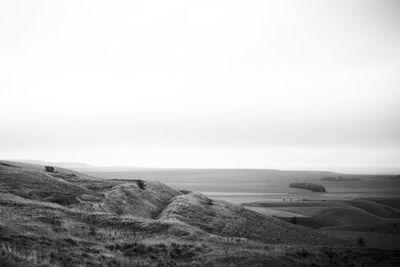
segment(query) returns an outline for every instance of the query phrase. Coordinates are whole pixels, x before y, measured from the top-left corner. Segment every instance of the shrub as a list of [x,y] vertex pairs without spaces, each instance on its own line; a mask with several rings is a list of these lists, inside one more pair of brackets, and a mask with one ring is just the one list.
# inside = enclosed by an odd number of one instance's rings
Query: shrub
[[55,168],[51,166],[45,166],[45,170],[48,172],[54,173],[55,172]]
[[139,188],[143,190],[147,188],[146,187],[145,181],[144,181],[140,179],[138,181],[137,179],[137,184]]

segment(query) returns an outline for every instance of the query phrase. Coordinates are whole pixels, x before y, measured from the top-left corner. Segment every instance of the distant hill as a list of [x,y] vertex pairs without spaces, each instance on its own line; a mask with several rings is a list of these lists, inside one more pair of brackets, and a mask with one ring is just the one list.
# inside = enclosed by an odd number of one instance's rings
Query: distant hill
[[[244,203],[244,207],[271,208],[275,208],[279,210],[290,212],[297,212],[300,216],[287,217],[282,219],[295,224],[317,229],[321,229],[340,230],[366,232],[400,234],[400,210],[385,204],[385,199],[378,198],[374,200],[369,199],[341,200],[325,201],[327,200],[315,201],[302,201],[275,203],[262,202]],[[391,199],[391,201],[398,201],[398,199]]]
[[253,182],[263,182],[270,179],[292,180],[299,179],[318,179],[333,173],[321,171],[290,171],[280,170],[258,169],[159,169],[137,168],[139,169],[125,170],[120,170],[110,171],[98,169],[92,169],[82,170],[83,172],[105,178],[113,177],[122,179],[130,177],[146,177],[150,179],[157,179],[164,182],[171,182],[175,183],[184,181],[189,182],[226,182],[239,183],[245,181],[250,183]]
[[13,162],[17,162],[41,165],[45,166],[46,165],[59,167],[73,170],[78,171],[88,172],[92,171],[97,172],[120,171],[124,171],[147,170],[152,170],[156,168],[145,168],[130,166],[96,166],[80,162],[55,162],[39,160],[26,159],[22,159],[20,160],[13,160]]
[[94,166],[85,163],[77,162],[51,162],[39,160],[23,159],[24,160],[13,161],[16,162],[20,162],[33,164],[38,165],[46,165],[59,167],[63,168],[76,169],[81,169],[94,168]]

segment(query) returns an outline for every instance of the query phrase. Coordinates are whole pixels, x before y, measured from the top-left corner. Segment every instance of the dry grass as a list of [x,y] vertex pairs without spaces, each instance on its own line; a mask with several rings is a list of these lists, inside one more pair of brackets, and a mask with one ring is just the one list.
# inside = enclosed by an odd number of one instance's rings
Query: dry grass
[[44,251],[40,250],[36,250],[32,248],[26,249],[17,248],[15,244],[7,243],[0,243],[0,266],[43,266],[48,266],[57,267],[61,266],[60,262],[52,259],[49,253],[45,253]]

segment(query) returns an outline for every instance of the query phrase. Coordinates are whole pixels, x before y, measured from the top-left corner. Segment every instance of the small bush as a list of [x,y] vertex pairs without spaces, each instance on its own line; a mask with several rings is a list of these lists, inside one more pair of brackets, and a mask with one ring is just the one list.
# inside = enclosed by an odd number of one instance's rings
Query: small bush
[[54,173],[55,172],[55,168],[51,166],[45,166],[45,170],[48,172]]
[[139,188],[143,190],[147,188],[146,187],[145,181],[144,181],[140,179],[138,181],[137,179],[137,184]]

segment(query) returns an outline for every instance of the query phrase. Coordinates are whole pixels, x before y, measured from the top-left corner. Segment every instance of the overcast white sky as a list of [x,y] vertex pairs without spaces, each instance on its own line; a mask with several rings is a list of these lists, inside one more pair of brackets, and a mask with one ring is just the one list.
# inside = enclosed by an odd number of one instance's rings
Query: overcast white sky
[[383,0],[303,1],[298,0],[254,1],[187,1],[13,1],[0,1],[0,159],[37,159],[53,161],[79,161],[97,165],[122,165],[168,167],[224,167],[321,169],[360,168],[400,168],[400,1]]

